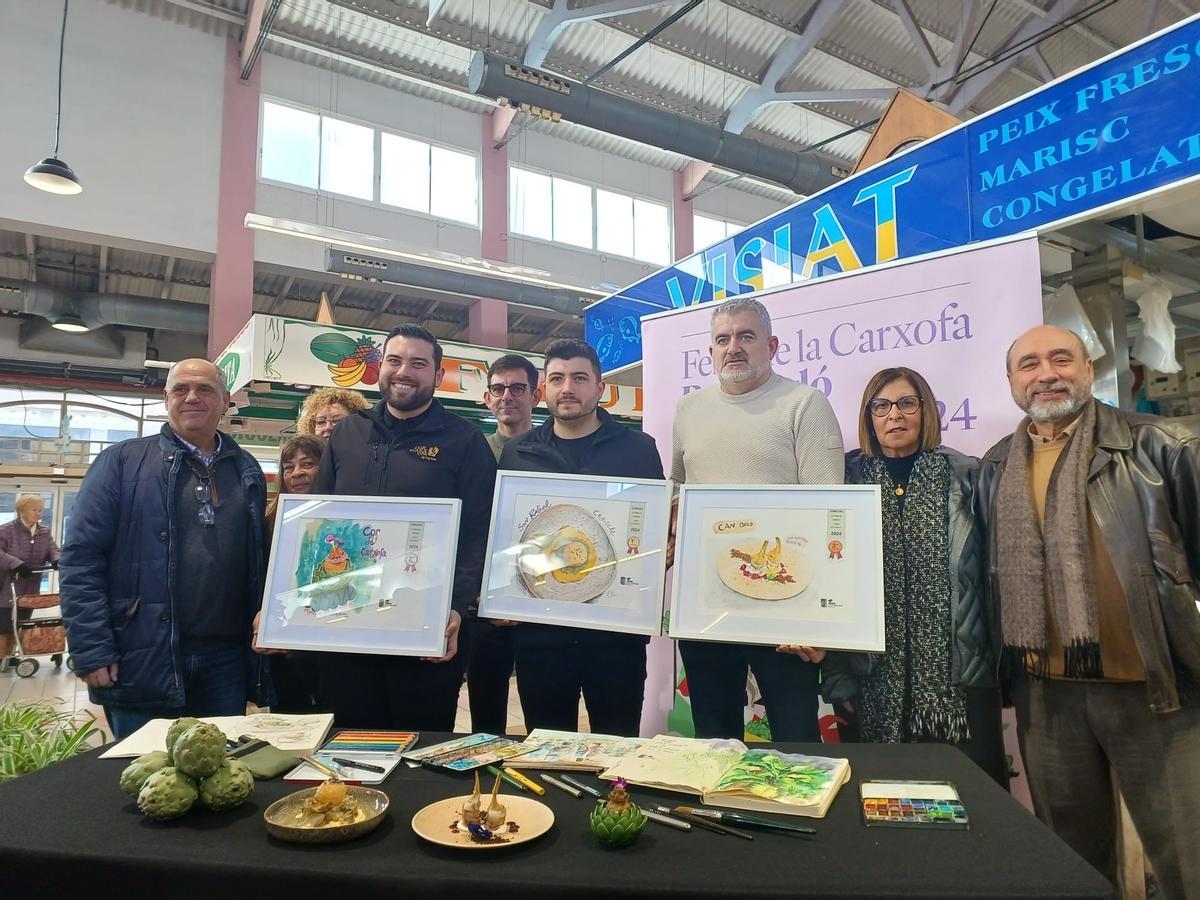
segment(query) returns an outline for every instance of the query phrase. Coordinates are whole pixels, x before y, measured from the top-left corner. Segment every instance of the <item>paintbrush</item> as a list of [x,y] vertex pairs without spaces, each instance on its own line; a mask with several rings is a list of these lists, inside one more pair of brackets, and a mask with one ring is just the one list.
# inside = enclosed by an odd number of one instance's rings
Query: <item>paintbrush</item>
[[750,827],[754,827],[808,834],[817,834],[817,830],[810,827],[787,823],[783,823],[734,812],[726,812],[686,806],[676,806],[673,812],[695,816],[710,820]]
[[753,836],[747,833],[723,825],[699,816],[693,816],[665,806],[657,806],[653,809],[658,813],[671,816],[691,823],[696,826],[716,833],[733,835],[749,840],[753,840]]

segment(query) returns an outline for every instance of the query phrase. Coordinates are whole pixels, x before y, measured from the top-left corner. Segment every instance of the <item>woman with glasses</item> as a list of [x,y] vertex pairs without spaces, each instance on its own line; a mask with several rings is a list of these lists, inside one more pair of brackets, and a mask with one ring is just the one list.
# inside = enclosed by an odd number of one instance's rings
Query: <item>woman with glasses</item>
[[996,679],[996,630],[987,585],[982,527],[974,505],[979,461],[941,445],[941,413],[929,385],[919,373],[902,366],[878,371],[866,385],[859,417],[859,449],[846,454],[846,484],[875,484],[882,488],[886,651],[882,654],[830,652],[823,663],[822,695],[840,711],[857,715],[861,740],[872,742],[942,742],[957,745],[1000,784],[1007,786],[1007,764],[1002,744],[999,695]]
[[357,412],[371,409],[371,404],[357,391],[342,388],[322,387],[311,392],[304,400],[297,423],[297,432],[301,435],[316,436],[327,442],[337,423]]

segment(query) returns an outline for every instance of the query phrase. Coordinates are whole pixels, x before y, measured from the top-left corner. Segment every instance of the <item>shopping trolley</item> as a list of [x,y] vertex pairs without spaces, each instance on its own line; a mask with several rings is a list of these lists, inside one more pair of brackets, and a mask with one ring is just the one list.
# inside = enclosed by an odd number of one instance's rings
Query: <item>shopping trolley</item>
[[[67,653],[65,628],[61,615],[43,616],[32,615],[26,619],[19,619],[19,609],[40,610],[57,609],[61,602],[60,593],[23,595],[15,597],[11,610],[15,648],[12,656],[1,661],[3,669],[14,668],[19,677],[31,677],[41,668],[37,656],[48,656],[57,669],[65,662],[69,670],[74,670],[74,659]],[[46,572],[48,568],[32,570],[38,574]]]

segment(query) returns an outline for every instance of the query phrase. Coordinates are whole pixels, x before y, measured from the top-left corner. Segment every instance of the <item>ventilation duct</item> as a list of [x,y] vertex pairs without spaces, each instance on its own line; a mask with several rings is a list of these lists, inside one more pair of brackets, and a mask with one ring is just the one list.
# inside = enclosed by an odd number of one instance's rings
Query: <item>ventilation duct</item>
[[206,305],[127,295],[67,292],[42,284],[0,280],[0,308],[42,317],[53,323],[60,318],[75,317],[94,330],[109,325],[199,334],[206,334],[208,329],[208,310]]
[[823,166],[815,157],[791,152],[708,125],[693,118],[659,109],[592,87],[554,77],[506,61],[485,51],[477,51],[472,59],[467,86],[472,93],[496,100],[504,98],[513,106],[524,105],[557,114],[571,122],[783,185],[798,194],[809,195],[836,182],[830,166]]
[[22,351],[35,351],[60,355],[67,359],[76,360],[83,358],[111,360],[124,360],[126,353],[126,342],[120,330],[112,327],[102,327],[83,333],[71,334],[56,330],[50,323],[36,318],[22,321],[19,331],[19,345]]
[[547,309],[578,318],[587,304],[594,302],[595,298],[566,289],[527,284],[502,278],[446,269],[361,253],[346,252],[332,247],[326,249],[326,271],[363,277],[379,281],[470,297],[485,297],[537,308]]

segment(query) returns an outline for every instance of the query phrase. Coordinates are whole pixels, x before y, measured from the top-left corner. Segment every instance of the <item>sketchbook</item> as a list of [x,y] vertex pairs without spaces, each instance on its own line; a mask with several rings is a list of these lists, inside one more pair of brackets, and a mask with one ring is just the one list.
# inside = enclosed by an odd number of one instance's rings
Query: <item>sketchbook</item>
[[850,780],[849,760],[784,753],[772,749],[750,750],[741,742],[730,740],[700,740],[660,735],[653,738],[599,776],[605,779],[621,778],[632,784],[699,795],[704,803],[718,807],[823,818],[843,784]]

